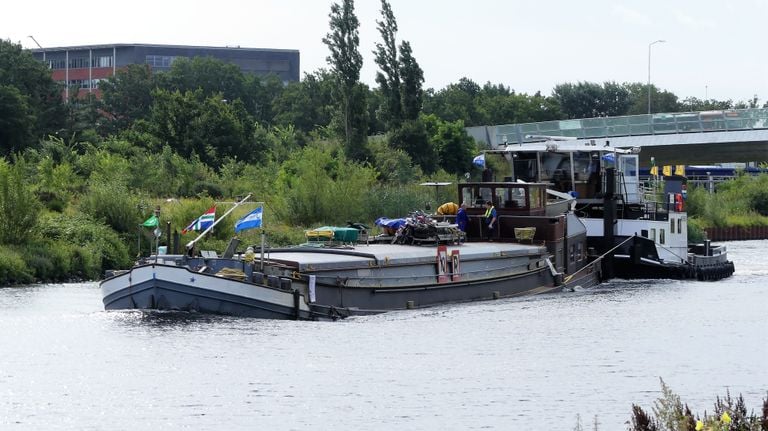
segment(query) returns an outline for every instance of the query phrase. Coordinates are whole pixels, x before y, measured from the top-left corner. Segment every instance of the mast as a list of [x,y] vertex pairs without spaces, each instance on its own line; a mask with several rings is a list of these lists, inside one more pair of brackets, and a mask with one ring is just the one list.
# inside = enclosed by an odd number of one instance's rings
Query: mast
[[227,216],[235,209],[239,206],[247,201],[253,194],[248,194],[245,198],[238,202],[231,208],[226,212],[219,218],[210,226],[201,233],[193,240],[186,244],[186,248],[188,251],[192,249],[195,243],[211,230],[222,220]]
[[[604,250],[612,250],[614,246],[615,238],[616,210],[615,189],[615,168],[608,168],[605,172],[605,186],[603,220],[603,231]],[[609,264],[603,264],[603,269],[607,279],[613,278],[613,268],[611,262],[613,256],[611,252],[605,262]]]

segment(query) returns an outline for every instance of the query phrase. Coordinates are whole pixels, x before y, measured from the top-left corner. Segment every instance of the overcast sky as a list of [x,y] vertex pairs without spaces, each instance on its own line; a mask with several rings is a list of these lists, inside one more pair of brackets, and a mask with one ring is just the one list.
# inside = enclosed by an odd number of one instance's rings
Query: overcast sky
[[[509,86],[517,92],[549,94],[558,83],[584,81],[646,82],[648,78],[648,46],[657,39],[667,40],[651,47],[651,83],[683,97],[746,100],[756,95],[764,102],[768,96],[768,0],[597,0],[593,1],[545,0],[389,0],[399,26],[398,40],[408,40],[425,75],[425,87],[439,89],[465,76],[481,84],[488,81]],[[37,47],[28,36],[32,34],[43,47],[121,43],[137,43],[296,49],[300,50],[302,75],[326,66],[328,51],[322,40],[328,31],[328,15],[332,1],[322,0],[180,1],[72,2],[26,0],[4,2],[0,19],[0,36],[29,48]],[[361,79],[373,86],[376,68],[371,51],[379,39],[375,21],[380,18],[380,0],[356,0],[356,13],[360,22],[360,49],[365,59]]]

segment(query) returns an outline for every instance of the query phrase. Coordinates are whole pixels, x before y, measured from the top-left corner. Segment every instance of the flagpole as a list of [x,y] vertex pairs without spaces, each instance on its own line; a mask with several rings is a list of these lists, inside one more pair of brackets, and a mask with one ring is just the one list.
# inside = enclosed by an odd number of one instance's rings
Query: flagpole
[[219,218],[215,220],[213,224],[206,229],[201,233],[193,240],[186,244],[186,249],[191,250],[194,246],[194,244],[206,234],[210,231],[222,220],[240,205],[246,202],[253,194],[248,194],[245,198],[238,202],[224,214]]
[[264,260],[265,240],[265,233],[263,229],[262,228],[261,235],[261,255],[260,266],[260,270],[263,271],[264,264]]

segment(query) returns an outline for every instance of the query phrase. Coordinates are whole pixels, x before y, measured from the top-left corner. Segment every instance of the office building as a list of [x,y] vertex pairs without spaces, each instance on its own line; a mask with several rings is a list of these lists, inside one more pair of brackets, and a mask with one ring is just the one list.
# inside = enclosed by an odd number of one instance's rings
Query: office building
[[78,97],[90,93],[100,97],[99,82],[115,74],[117,70],[132,64],[147,64],[153,72],[167,71],[177,58],[210,57],[238,65],[242,72],[260,75],[276,74],[284,83],[300,80],[300,58],[298,50],[227,47],[213,47],[139,44],[112,44],[110,45],[93,45],[47,48],[40,48],[31,50],[35,58],[49,65],[54,80],[67,85],[64,96],[68,99],[71,88],[78,88]]

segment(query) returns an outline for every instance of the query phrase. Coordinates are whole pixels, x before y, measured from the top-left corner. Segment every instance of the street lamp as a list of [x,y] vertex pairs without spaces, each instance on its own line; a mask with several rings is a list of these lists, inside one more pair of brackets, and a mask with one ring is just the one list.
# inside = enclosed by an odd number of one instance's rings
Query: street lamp
[[32,35],[29,35],[28,38],[32,39],[34,42],[38,47],[38,48],[42,50],[43,58],[43,62],[45,62],[46,58],[46,53],[44,49],[43,48]]
[[32,39],[34,42],[38,47],[38,48],[43,49],[42,47],[31,34],[30,36],[29,34],[28,38]]
[[651,115],[651,48],[654,44],[658,43],[662,43],[667,42],[664,40],[658,40],[651,42],[648,46],[648,114]]

